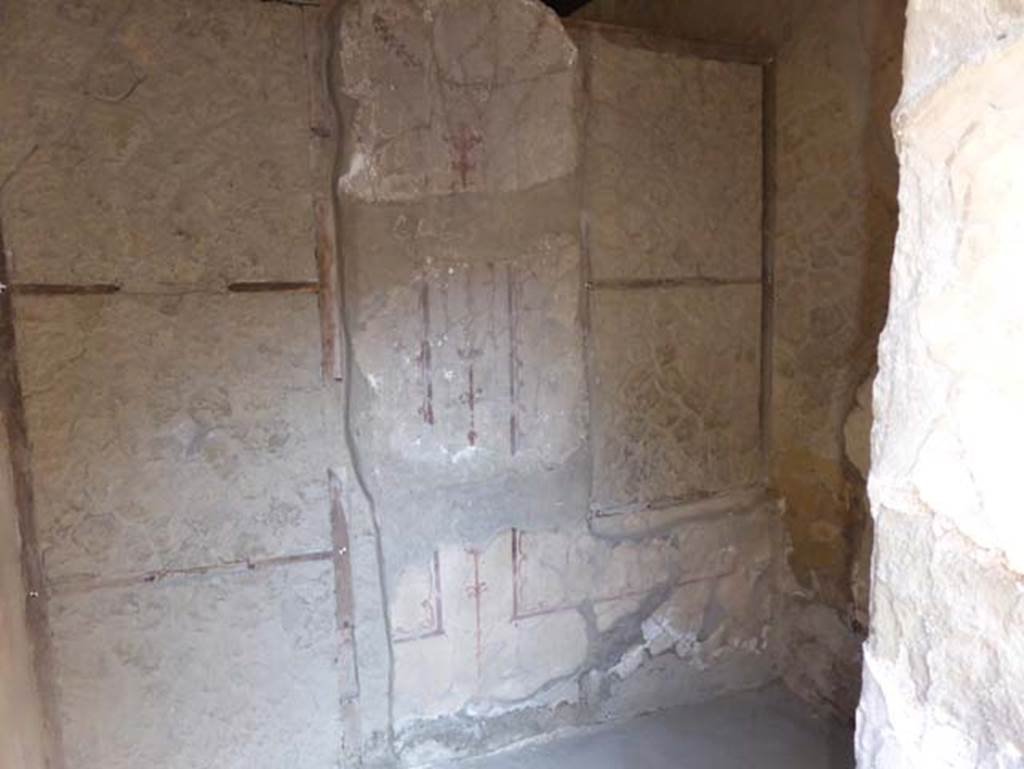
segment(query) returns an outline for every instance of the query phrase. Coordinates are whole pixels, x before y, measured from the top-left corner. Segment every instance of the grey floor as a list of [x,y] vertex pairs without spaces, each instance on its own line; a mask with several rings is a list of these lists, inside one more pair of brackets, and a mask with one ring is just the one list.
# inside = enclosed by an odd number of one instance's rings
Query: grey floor
[[816,717],[809,708],[779,686],[758,691],[732,696],[706,704],[685,707],[595,731],[471,761],[448,765],[447,769],[853,769],[852,732],[830,720]]

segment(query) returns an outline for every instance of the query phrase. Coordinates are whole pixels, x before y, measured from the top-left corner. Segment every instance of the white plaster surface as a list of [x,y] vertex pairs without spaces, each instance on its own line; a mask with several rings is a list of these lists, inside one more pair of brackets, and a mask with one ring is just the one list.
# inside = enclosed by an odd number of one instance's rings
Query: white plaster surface
[[575,610],[519,619],[511,614],[513,581],[511,533],[504,534],[482,550],[455,546],[444,546],[440,552],[441,601],[445,611],[443,634],[396,644],[395,708],[396,724],[400,729],[409,721],[453,713],[471,706],[476,713],[499,712],[523,704],[549,682],[577,672],[586,655],[588,639],[582,617]]
[[59,674],[64,745],[69,766],[132,769],[143,766],[189,769],[205,766],[227,769],[336,768],[340,735],[338,645],[332,564],[324,561],[271,567],[216,577],[173,579],[167,582],[57,596],[51,606],[51,622]]
[[[584,530],[518,533],[505,533],[481,550],[448,545],[440,549],[438,577],[431,577],[431,562],[408,569],[392,597],[392,617],[408,617],[408,607],[443,607],[443,622],[425,634],[408,637],[395,645],[395,717],[404,760],[411,761],[426,749],[417,736],[425,721],[458,713],[495,717],[542,706],[576,705],[589,687],[587,680],[607,679],[611,699],[598,711],[602,718],[621,718],[648,710],[712,696],[718,690],[758,685],[774,677],[768,646],[779,526],[770,506],[757,513],[700,522],[682,522],[661,538],[610,545]],[[644,610],[629,621],[644,643],[628,648],[603,671],[583,665],[595,644],[594,633],[607,633],[617,621]],[[431,748],[432,755],[471,753],[473,749],[447,748],[440,742]],[[666,598],[649,605],[659,589]],[[594,626],[585,619],[593,611]],[[625,681],[639,672],[637,681]]]
[[49,578],[121,575],[167,568],[181,568],[326,550],[331,546],[326,471],[331,459],[328,431],[330,401],[321,381],[316,297],[303,294],[207,296],[18,297],[16,303],[19,358],[33,459],[36,516],[46,572]]
[[16,281],[74,284],[115,282],[135,289],[210,286],[245,280],[309,280],[315,278],[307,145],[305,65],[301,45],[301,15],[297,10],[270,3],[206,0],[150,0],[141,4],[120,1],[68,3],[46,0],[5,7],[2,35],[6,55],[0,69],[0,102],[4,109],[0,175],[17,167],[0,205]]
[[479,190],[507,191],[524,189],[569,173],[576,164],[577,140],[574,92],[577,54],[553,12],[530,0],[488,0],[471,4],[455,2],[410,3],[399,0],[347,3],[341,23],[342,90],[357,103],[347,171],[338,182],[342,191],[369,201],[396,201]]

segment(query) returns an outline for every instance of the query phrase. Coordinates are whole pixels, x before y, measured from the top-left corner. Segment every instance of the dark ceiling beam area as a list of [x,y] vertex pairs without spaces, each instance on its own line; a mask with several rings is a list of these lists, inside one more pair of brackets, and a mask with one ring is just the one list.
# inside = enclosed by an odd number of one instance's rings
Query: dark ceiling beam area
[[590,0],[544,0],[545,4],[555,10],[559,16],[568,16],[588,3]]
[[[588,3],[591,0],[543,0],[545,4],[555,10],[558,15],[563,17],[571,14]],[[325,4],[322,0],[261,0],[261,2],[270,3],[279,3],[288,5],[305,6],[317,6]]]

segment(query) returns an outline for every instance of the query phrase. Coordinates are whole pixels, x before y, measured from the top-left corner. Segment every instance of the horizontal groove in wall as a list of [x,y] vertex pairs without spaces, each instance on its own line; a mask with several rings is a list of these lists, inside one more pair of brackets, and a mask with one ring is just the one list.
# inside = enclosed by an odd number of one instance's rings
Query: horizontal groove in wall
[[119,294],[125,296],[169,296],[206,295],[224,295],[228,293],[269,293],[284,292],[316,294],[320,291],[320,283],[315,281],[277,282],[236,282],[226,285],[226,291],[222,288],[169,288],[157,290],[126,290],[118,284],[66,284],[44,283],[15,283],[10,286],[11,293],[17,295],[40,296],[70,296],[83,295],[87,296]]
[[587,283],[588,290],[628,290],[670,288],[679,287],[712,287],[746,285],[760,285],[763,280],[759,277],[724,279],[701,277],[673,278],[632,278],[610,279],[596,279]]
[[261,0],[261,2],[302,7],[317,7],[321,5],[320,0]]
[[595,518],[610,518],[639,513],[664,511],[674,508],[683,508],[698,515],[705,510],[708,514],[735,512],[735,508],[770,500],[766,486],[758,484],[716,492],[697,492],[690,494],[664,497],[653,500],[615,506],[592,508],[591,513]]
[[50,595],[86,593],[100,590],[149,584],[187,578],[236,574],[296,564],[329,560],[334,557],[334,552],[329,550],[255,560],[242,560],[210,565],[173,569],[165,569],[108,577],[72,577],[53,580],[46,583]]
[[13,295],[33,295],[42,296],[51,295],[55,296],[74,295],[103,295],[119,293],[122,288],[116,284],[60,284],[38,283],[15,283],[10,286]]
[[320,283],[313,281],[289,282],[278,281],[280,282],[237,282],[228,284],[228,291],[234,293],[288,292],[294,292],[317,293],[320,289]]
[[421,634],[413,635],[396,635],[393,639],[393,643],[397,645],[407,643],[421,641],[433,638],[442,637],[446,635],[444,629],[437,629],[425,632]]

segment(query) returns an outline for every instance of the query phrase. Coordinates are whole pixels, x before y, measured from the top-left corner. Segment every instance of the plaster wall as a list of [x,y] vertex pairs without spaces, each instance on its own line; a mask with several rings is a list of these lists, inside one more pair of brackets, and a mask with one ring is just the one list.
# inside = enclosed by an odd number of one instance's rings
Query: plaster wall
[[901,164],[901,222],[894,265],[891,307],[881,344],[869,489],[878,542],[873,570],[870,637],[866,649],[865,686],[858,713],[857,764],[868,769],[909,766],[962,767],[1015,767],[1024,762],[1021,651],[1022,531],[1014,489],[1019,475],[1012,446],[1022,414],[1020,260],[1024,165],[1020,76],[1024,62],[1021,8],[1015,4],[978,2],[951,4],[914,2],[910,4],[904,93],[894,118]]
[[[597,33],[571,37],[552,13],[533,0],[363,0],[320,9],[252,0],[48,1],[5,5],[0,75],[2,198],[33,484],[36,538],[66,767],[330,767],[355,760],[415,763],[481,751],[561,726],[615,718],[764,683],[776,676],[777,574],[782,548],[781,511],[766,490],[760,419],[760,67],[707,62]],[[333,308],[316,258],[337,235],[344,300]],[[657,177],[627,216],[615,180],[628,172],[636,189]],[[324,308],[345,322],[338,349],[324,343]],[[655,227],[665,203],[694,212],[693,218]],[[659,131],[654,156],[631,156],[637,137]],[[709,121],[691,134],[677,131],[682,108]],[[706,173],[701,185],[678,184],[685,173]],[[341,355],[339,371],[323,364],[328,350]],[[324,230],[325,209],[336,215],[338,230]],[[650,233],[648,250],[629,240]]]
[[[35,543],[43,567],[33,588],[45,602],[56,713],[64,739],[53,767],[335,767],[342,748],[341,699],[351,691],[351,644],[338,625],[328,469],[336,459],[337,399],[322,377],[309,150],[309,119],[302,9],[276,3],[199,1],[6,2],[2,11],[0,72],[2,215],[33,484]],[[242,294],[229,287],[242,281],[266,288]]]
[[[577,14],[584,18],[659,31],[697,40],[767,47],[774,52],[776,143],[774,270],[774,350],[772,359],[771,472],[773,486],[784,500],[791,572],[786,668],[788,684],[822,706],[851,718],[859,688],[860,644],[867,621],[867,581],[871,536],[866,500],[865,470],[857,467],[864,443],[861,412],[874,370],[877,339],[885,316],[889,269],[897,216],[897,172],[888,115],[899,93],[904,4],[900,2],[811,2],[804,0],[705,2],[643,2],[639,0],[596,0]],[[850,448],[846,447],[845,426],[853,411]]]
[[[14,353],[14,332],[11,309],[11,295],[5,260],[0,256],[0,754],[15,769],[43,769],[52,758],[56,742],[51,700],[44,701],[43,693],[49,680],[45,670],[49,656],[44,636],[45,620],[42,602],[34,588],[38,565],[34,549],[32,519],[25,514],[30,508],[30,486],[28,479],[20,390]],[[0,226],[0,255],[4,253],[3,232]]]
[[[368,509],[378,532],[377,570],[391,642],[387,658],[359,661],[360,679],[383,692],[379,715],[363,722],[366,753],[389,747],[408,764],[480,751],[553,728],[613,718],[762,683],[775,675],[769,639],[780,531],[778,511],[764,492],[757,413],[760,383],[760,68],[700,61],[580,29],[570,36],[552,12],[535,2],[425,3],[367,0],[340,7],[336,99],[345,128],[338,187],[348,326],[351,334],[348,437],[362,484],[350,485],[346,507]],[[692,211],[692,219],[656,227],[656,210],[665,203]],[[728,203],[745,224],[732,238],[719,220]],[[636,153],[636,137],[660,132],[649,153]],[[670,285],[650,292],[630,290],[654,278]],[[653,249],[635,248],[637,232],[659,241]],[[705,185],[680,185],[687,172],[704,174]],[[716,369],[712,352],[723,349],[732,367]],[[694,161],[701,153],[718,161],[702,168]],[[680,239],[690,242],[682,257],[673,250]]]

